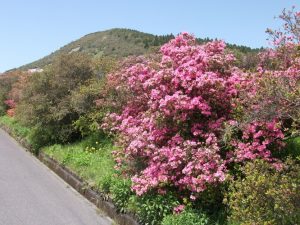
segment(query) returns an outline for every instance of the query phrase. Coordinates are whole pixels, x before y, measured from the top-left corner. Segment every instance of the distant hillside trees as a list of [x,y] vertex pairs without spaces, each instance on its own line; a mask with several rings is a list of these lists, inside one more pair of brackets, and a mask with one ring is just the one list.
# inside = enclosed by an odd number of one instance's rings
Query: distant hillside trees
[[[57,56],[61,54],[67,54],[76,51],[90,55],[92,57],[107,56],[119,59],[130,56],[137,56],[151,53],[158,52],[160,47],[175,37],[173,34],[161,35],[154,35],[130,29],[122,29],[116,28],[105,31],[92,33],[85,36],[64,46],[58,50],[41,59],[21,67],[21,69],[42,68],[47,65],[52,63]],[[252,61],[252,54],[247,53],[256,53],[260,50],[243,46],[229,45],[227,46],[232,50],[238,52],[238,56],[243,63],[237,65],[242,66],[247,65],[246,62],[250,56]],[[201,39],[197,37],[198,44],[203,44],[212,40],[208,38]]]

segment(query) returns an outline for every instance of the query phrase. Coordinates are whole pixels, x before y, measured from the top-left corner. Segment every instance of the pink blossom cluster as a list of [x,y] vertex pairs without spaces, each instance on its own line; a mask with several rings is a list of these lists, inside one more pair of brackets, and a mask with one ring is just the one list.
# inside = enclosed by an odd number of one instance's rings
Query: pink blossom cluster
[[6,100],[4,102],[9,108],[6,112],[8,116],[13,117],[15,114],[15,110],[16,104],[14,100],[10,99]]
[[185,207],[185,205],[179,205],[175,207],[174,208],[173,210],[174,214],[178,214],[184,211]]
[[15,104],[14,100],[10,99],[6,100],[3,102],[10,108],[15,108],[16,106],[16,102]]
[[293,65],[293,61],[298,54],[299,57],[298,51],[298,47],[300,43],[300,12],[295,10],[295,6],[293,6],[291,10],[284,9],[281,14],[278,18],[283,22],[282,29],[277,30],[267,29],[266,33],[267,32],[270,36],[270,43],[273,48],[266,51],[261,54],[262,64],[268,61],[272,61],[273,67],[275,61],[275,65],[281,69],[286,69]]
[[236,139],[232,140],[232,145],[235,147],[233,153],[231,151],[228,155],[228,160],[234,160],[240,162],[246,160],[252,160],[258,158],[262,158],[268,160],[272,160],[271,149],[271,145],[276,146],[276,150],[283,146],[283,141],[284,135],[281,129],[280,124],[274,120],[270,122],[259,122],[255,121],[245,126],[242,132],[242,136],[240,139]]
[[234,60],[233,55],[224,53],[225,43],[221,41],[216,41],[203,45],[196,44],[195,38],[187,33],[183,33],[160,48],[162,54],[161,61],[153,65],[148,60],[123,68],[120,77],[121,82],[116,89],[125,89],[132,95],[120,114],[110,114],[107,119],[113,130],[120,134],[120,143],[124,148],[114,154],[119,167],[125,167],[133,173],[133,189],[139,196],[153,189],[161,190],[165,187],[174,186],[181,190],[187,190],[193,193],[199,193],[206,189],[208,185],[216,184],[224,181],[226,174],[226,160],[221,157],[221,148],[218,141],[224,121],[230,120],[233,109],[232,100],[238,96],[238,86],[244,81],[244,75],[236,68],[231,65]]

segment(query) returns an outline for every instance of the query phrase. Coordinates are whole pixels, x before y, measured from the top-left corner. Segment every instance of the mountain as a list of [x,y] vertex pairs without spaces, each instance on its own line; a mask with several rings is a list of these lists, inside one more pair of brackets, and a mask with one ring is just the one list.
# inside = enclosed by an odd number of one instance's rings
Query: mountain
[[[36,68],[41,68],[51,63],[56,56],[62,53],[68,53],[72,52],[77,51],[83,52],[93,56],[110,56],[114,57],[119,58],[125,57],[131,55],[140,55],[145,54],[159,48],[163,44],[174,38],[174,34],[164,35],[154,35],[134,30],[128,29],[124,29],[117,28],[108,30],[89,34],[64,46],[58,50],[45,57],[33,62],[23,66],[19,69],[26,70]],[[242,53],[255,52],[259,49],[252,49],[245,46],[229,45],[228,47],[236,50]],[[197,38],[198,43],[204,43],[211,40],[207,38],[206,39]]]

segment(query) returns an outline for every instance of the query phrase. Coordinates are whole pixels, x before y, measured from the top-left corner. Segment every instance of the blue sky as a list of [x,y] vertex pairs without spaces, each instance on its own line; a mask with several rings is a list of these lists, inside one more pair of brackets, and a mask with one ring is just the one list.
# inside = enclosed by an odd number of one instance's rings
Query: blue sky
[[149,1],[137,0],[109,0],[105,1],[97,0],[0,0],[0,72],[34,61],[56,50],[64,45],[89,33],[114,28],[129,28],[156,34],[176,34],[182,31],[188,31],[199,37],[219,38],[231,43],[256,47],[267,46],[265,31],[267,27],[275,28],[279,27],[279,21],[273,18],[280,13],[283,8],[289,8],[293,5],[299,6],[299,0],[226,0],[153,0]]

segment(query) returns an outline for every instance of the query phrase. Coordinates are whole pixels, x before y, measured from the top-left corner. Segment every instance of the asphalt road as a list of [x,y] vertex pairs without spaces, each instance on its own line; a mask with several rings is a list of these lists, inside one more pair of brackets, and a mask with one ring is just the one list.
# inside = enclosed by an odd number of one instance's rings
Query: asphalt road
[[0,225],[109,225],[113,224],[112,220],[104,215],[94,206],[73,189],[33,156],[27,152],[6,133],[0,129]]

